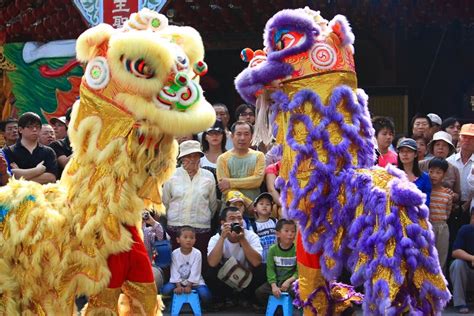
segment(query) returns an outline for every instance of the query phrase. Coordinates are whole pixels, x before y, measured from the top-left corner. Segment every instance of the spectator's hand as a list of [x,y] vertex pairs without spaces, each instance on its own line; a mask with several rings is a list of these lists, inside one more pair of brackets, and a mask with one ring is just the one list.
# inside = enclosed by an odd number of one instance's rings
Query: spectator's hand
[[221,227],[221,237],[225,239],[226,238],[228,238],[231,234],[231,223],[225,222]]
[[231,232],[232,236],[237,240],[237,242],[241,243],[242,241],[246,240],[243,226],[242,228],[242,231],[239,233],[238,234],[234,232]]
[[183,292],[183,287],[180,286],[182,285],[176,285],[178,286],[174,289],[174,293],[177,294],[182,294]]
[[191,293],[192,289],[191,284],[188,284],[187,286],[183,288],[183,292],[187,294]]
[[46,170],[46,167],[44,165],[44,161],[41,161],[40,164],[39,162],[35,168],[39,169],[43,174]]
[[279,287],[274,283],[271,285],[272,289],[272,293],[276,298],[280,298],[281,294],[281,291]]
[[289,281],[289,279],[284,282],[282,284],[280,288],[282,292],[287,292],[289,288],[291,285],[291,283],[287,281]]
[[149,215],[147,220],[145,220],[145,223],[151,226],[152,228],[155,224],[156,223],[157,223],[155,219],[154,220],[153,216]]
[[3,175],[7,173],[7,163],[3,155],[0,154],[0,173]]
[[230,181],[226,178],[224,178],[220,180],[219,179],[218,186],[221,192],[223,192],[230,189]]
[[12,162],[11,164],[10,162],[10,167],[13,169],[19,169],[18,165],[16,163]]

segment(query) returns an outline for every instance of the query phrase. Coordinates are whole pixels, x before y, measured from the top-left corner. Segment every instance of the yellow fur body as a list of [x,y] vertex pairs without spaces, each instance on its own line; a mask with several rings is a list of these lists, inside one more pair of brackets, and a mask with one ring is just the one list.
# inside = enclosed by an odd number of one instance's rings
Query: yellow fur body
[[[106,58],[111,72],[110,82],[104,89],[92,89],[84,78],[81,87],[81,101],[74,106],[68,132],[74,153],[64,171],[60,182],[43,186],[33,182],[12,179],[7,186],[0,188],[0,208],[7,211],[0,228],[0,315],[71,315],[74,311],[74,298],[78,295],[97,296],[106,289],[111,275],[107,265],[108,255],[129,251],[132,244],[131,235],[125,226],[141,226],[141,215],[146,199],[158,204],[161,185],[175,171],[177,146],[174,136],[198,132],[213,124],[215,117],[214,111],[201,94],[200,100],[185,111],[163,110],[153,104],[153,95],[162,89],[173,74],[176,45],[180,46],[192,63],[202,59],[204,54],[201,38],[195,30],[185,27],[168,27],[159,31],[115,30],[108,26],[100,25],[85,32],[77,41],[77,55],[79,60],[86,62],[99,55]],[[144,58],[156,71],[156,75],[149,79],[138,78],[126,72],[118,59],[124,55]],[[161,314],[161,301],[157,298],[152,313],[131,294],[124,300],[134,303],[120,307],[122,314]],[[116,315],[119,311],[105,308],[88,311],[88,315]],[[192,72],[189,68],[185,70],[191,78]]]

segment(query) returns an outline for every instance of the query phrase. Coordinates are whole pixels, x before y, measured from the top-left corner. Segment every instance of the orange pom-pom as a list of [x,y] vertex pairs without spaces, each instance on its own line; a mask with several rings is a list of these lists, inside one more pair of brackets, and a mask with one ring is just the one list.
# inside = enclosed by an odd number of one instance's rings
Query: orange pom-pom
[[241,58],[244,62],[248,62],[253,59],[254,55],[254,53],[252,49],[248,48],[244,48],[241,52],[240,56]]
[[254,56],[266,56],[266,53],[262,50],[258,49],[260,50],[256,50],[254,53]]

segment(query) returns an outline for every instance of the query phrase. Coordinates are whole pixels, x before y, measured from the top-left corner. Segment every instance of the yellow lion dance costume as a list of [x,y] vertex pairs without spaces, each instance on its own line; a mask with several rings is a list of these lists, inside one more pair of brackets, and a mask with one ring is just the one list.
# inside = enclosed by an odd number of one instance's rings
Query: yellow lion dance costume
[[[149,200],[160,205],[160,186],[175,171],[177,148],[174,136],[198,132],[212,125],[215,119],[214,111],[204,98],[197,79],[208,70],[203,62],[204,50],[201,38],[197,31],[189,27],[168,26],[166,16],[144,9],[138,13],[134,13],[124,27],[117,30],[108,25],[99,25],[84,32],[77,40],[77,59],[88,64],[80,89],[81,97],[73,109],[69,132],[74,154],[58,183],[43,186],[33,182],[12,179],[7,186],[0,188],[0,315],[72,315],[74,311],[74,298],[78,295],[89,295],[89,303],[85,311],[85,315],[116,315],[120,314],[149,315],[161,314],[161,306],[153,280],[149,278],[151,267],[143,252],[143,242],[137,238],[145,201]],[[117,303],[121,292],[123,304]]]

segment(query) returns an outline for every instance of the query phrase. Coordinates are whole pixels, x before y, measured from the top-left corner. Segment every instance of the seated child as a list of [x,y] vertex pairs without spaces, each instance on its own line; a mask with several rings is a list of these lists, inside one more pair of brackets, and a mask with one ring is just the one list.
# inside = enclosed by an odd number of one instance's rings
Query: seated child
[[192,289],[196,290],[202,303],[205,304],[209,303],[211,299],[211,294],[201,274],[201,268],[202,256],[200,251],[193,247],[196,241],[195,230],[189,226],[183,226],[179,231],[177,237],[177,241],[180,247],[174,250],[172,254],[172,259],[170,277],[170,282],[164,285],[161,292],[164,295],[171,295],[173,291],[175,294],[190,293]]
[[267,282],[260,286],[255,292],[256,297],[261,307],[266,306],[267,300],[269,295],[272,294],[276,297],[279,298],[282,292],[287,292],[294,298],[294,293],[292,284],[297,278],[296,248],[294,244],[296,233],[296,225],[293,220],[281,219],[278,222],[276,227],[278,242],[270,247],[267,257],[266,271],[267,277]]
[[435,157],[429,161],[428,167],[429,175],[432,184],[432,188],[429,207],[430,211],[429,217],[435,237],[435,246],[438,252],[439,261],[443,272],[445,274],[446,263],[448,254],[449,242],[449,229],[447,223],[452,207],[452,195],[450,190],[442,186],[443,179],[449,166],[447,161],[444,159]]

